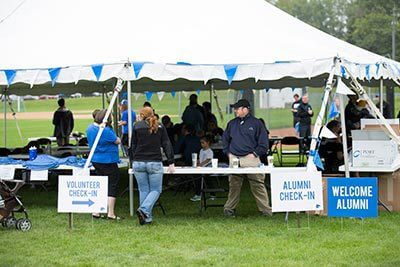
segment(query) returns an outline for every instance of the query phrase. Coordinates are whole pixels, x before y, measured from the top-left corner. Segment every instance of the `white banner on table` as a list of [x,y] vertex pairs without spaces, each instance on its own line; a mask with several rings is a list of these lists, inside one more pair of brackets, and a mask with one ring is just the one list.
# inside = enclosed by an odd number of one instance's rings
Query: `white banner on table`
[[30,181],[48,181],[48,170],[31,170],[30,173]]
[[322,180],[321,172],[305,172],[297,171],[289,172],[271,171],[271,188],[272,210],[274,212],[308,211],[313,210],[323,210]]
[[71,176],[59,175],[58,192],[58,213],[103,213],[107,212],[108,186],[108,176]]
[[14,177],[15,170],[15,166],[13,165],[0,165],[0,179],[7,180],[12,180]]

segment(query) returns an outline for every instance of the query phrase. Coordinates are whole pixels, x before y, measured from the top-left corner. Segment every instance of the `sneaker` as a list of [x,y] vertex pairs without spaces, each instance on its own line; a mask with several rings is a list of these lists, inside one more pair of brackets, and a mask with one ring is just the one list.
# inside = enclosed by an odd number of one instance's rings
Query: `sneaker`
[[195,195],[189,199],[194,202],[201,201],[201,196],[199,195]]
[[235,216],[235,212],[234,210],[224,209],[223,213],[225,217],[229,217],[234,218]]

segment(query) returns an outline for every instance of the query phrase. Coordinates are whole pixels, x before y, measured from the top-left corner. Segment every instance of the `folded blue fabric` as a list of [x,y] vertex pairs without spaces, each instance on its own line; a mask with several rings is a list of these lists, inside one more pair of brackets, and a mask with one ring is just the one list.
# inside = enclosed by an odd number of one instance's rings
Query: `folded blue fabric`
[[[86,159],[78,158],[75,156],[68,156],[70,157],[62,158],[58,159],[59,164],[62,165],[66,165],[70,166],[83,168],[86,162]],[[89,168],[91,165],[92,164],[89,164]]]
[[18,164],[22,164],[25,162],[21,160],[16,160],[10,157],[0,157],[0,165]]
[[46,170],[56,168],[59,166],[59,162],[57,161],[60,159],[47,155],[38,155],[35,160],[29,161],[25,161],[23,164],[24,167],[31,170]]

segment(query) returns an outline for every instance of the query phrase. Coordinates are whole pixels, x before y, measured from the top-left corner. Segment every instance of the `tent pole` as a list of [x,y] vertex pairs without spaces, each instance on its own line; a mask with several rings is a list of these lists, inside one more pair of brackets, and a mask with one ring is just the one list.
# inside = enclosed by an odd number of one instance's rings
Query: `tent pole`
[[6,149],[7,145],[7,135],[6,131],[7,127],[6,128],[7,118],[7,108],[6,104],[7,98],[6,100],[7,93],[7,89],[5,86],[3,92],[4,108],[4,146]]
[[344,104],[345,106],[343,95],[341,94],[337,94],[339,95],[340,107],[340,116],[342,132],[342,141],[343,151],[345,170],[345,177],[349,178],[350,176],[348,159],[348,155],[347,150],[348,150],[347,137],[347,132],[345,118],[345,111]]
[[103,84],[102,89],[102,109],[105,109],[105,88]]
[[[131,109],[132,111],[131,100],[131,81],[128,81],[127,86],[127,90],[128,110],[128,147],[132,146],[131,145],[132,129],[132,114]],[[134,214],[134,200],[133,179],[133,174],[130,172],[128,173],[129,177],[129,193],[130,213],[131,218]],[[129,153],[128,154],[128,170],[132,167],[130,162]]]
[[380,112],[383,113],[383,78],[381,78],[380,81],[380,94],[379,98],[380,106]]
[[[310,151],[315,151],[317,143],[317,139],[319,135],[321,127],[322,127],[322,123],[330,94],[332,89],[332,85],[338,59],[336,58],[335,57],[334,62],[325,87],[323,100],[320,111],[317,118],[314,126],[310,148]],[[307,164],[307,171],[314,170],[316,170],[316,167],[313,161],[314,155],[313,157],[310,152],[309,158]]]
[[101,123],[93,145],[91,149],[88,157],[85,163],[84,167],[85,169],[89,168],[89,165],[93,157],[94,152],[96,149],[102,133],[103,132],[107,122],[108,118],[111,114],[112,109],[120,91],[122,90],[124,81],[120,78],[118,78],[117,84],[116,84],[112,98],[108,107],[104,118],[102,123]]

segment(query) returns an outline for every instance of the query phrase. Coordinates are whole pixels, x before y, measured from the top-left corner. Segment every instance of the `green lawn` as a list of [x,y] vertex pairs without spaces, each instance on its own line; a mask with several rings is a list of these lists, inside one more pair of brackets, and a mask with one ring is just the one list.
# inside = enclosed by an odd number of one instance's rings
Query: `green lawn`
[[[162,194],[162,202],[167,212],[167,216],[163,216],[159,208],[155,208],[155,221],[153,225],[140,226],[135,218],[129,218],[128,197],[119,198],[117,204],[117,213],[126,218],[120,222],[101,220],[92,221],[89,215],[74,215],[74,230],[68,230],[67,214],[57,214],[57,201],[55,189],[45,192],[27,187],[20,191],[33,223],[31,231],[25,233],[10,229],[0,228],[0,266],[52,266],[56,265],[101,266],[119,265],[136,266],[140,265],[151,266],[186,266],[190,265],[203,266],[304,266],[341,265],[398,266],[400,262],[398,255],[400,248],[400,213],[383,213],[376,219],[367,219],[363,222],[355,219],[335,219],[323,217],[310,216],[310,228],[296,229],[295,216],[291,214],[289,228],[284,222],[284,214],[276,214],[271,218],[258,216],[255,203],[246,184],[242,193],[241,203],[238,208],[238,217],[232,219],[222,217],[222,208],[210,208],[201,216],[198,211],[198,204],[189,201],[191,193],[174,195],[172,191],[167,191]],[[301,214],[302,227],[307,227],[307,215]]]

